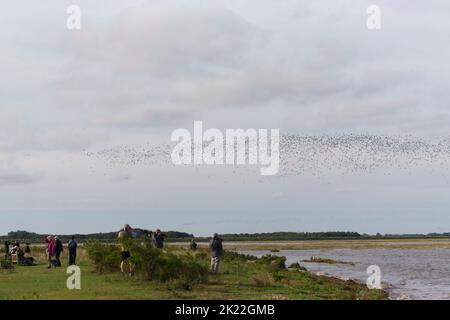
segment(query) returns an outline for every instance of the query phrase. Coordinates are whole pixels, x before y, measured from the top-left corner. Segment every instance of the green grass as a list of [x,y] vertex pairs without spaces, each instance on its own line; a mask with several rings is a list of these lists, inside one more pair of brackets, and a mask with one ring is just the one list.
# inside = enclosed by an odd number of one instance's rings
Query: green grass
[[[386,298],[386,294],[380,290],[369,290],[363,285],[353,282],[313,275],[307,272],[301,272],[294,270],[279,270],[272,265],[256,261],[252,258],[239,255],[230,254],[224,257],[221,266],[221,273],[217,275],[210,275],[207,283],[197,285],[191,290],[175,290],[166,284],[155,281],[144,281],[114,273],[99,274],[95,270],[94,265],[82,248],[79,252],[78,262],[81,269],[81,290],[70,290],[66,288],[67,275],[65,265],[61,268],[46,269],[45,256],[41,249],[33,249],[33,256],[38,259],[38,265],[31,267],[16,267],[12,272],[5,270],[0,270],[0,299],[151,299],[382,299]],[[202,263],[208,264],[207,256]]]

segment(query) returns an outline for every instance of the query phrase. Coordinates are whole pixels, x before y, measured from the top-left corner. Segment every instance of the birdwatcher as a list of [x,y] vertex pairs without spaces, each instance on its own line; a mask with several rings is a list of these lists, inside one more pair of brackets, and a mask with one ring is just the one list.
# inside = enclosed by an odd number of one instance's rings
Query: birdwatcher
[[132,276],[133,270],[131,263],[129,263],[130,253],[127,242],[131,239],[132,235],[132,229],[129,224],[125,224],[123,229],[120,230],[118,234],[118,239],[120,244],[121,250],[121,256],[120,269],[122,274],[124,275],[125,273],[126,265],[128,265],[128,272],[129,276]]
[[210,243],[211,255],[211,267],[210,269],[212,273],[217,273],[219,272],[219,268],[220,260],[223,250],[222,240],[217,233],[215,233]]

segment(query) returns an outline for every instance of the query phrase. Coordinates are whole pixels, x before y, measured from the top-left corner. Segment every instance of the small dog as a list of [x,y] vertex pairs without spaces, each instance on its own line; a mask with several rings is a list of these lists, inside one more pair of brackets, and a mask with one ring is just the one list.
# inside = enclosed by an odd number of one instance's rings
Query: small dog
[[53,259],[52,259],[51,259],[50,263],[51,261],[51,266],[55,267],[55,269],[58,265],[57,260]]

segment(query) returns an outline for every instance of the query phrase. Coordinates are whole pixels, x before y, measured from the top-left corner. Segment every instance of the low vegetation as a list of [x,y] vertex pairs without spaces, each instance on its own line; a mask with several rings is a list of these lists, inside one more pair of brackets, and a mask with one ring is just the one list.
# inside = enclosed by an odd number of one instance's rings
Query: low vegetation
[[307,269],[299,263],[297,262],[293,263],[289,266],[289,269],[292,269],[304,272],[307,272]]
[[107,245],[94,242],[78,249],[77,263],[81,269],[81,290],[67,290],[66,285],[67,276],[65,267],[47,269],[44,247],[32,247],[32,254],[36,259],[37,265],[30,267],[16,266],[13,272],[0,272],[0,299],[386,299],[386,292],[379,290],[369,290],[363,284],[315,275],[295,268],[287,269],[284,257],[267,255],[259,259],[251,255],[242,255],[234,252],[226,251],[222,258],[219,274],[209,274],[208,269],[210,255],[206,248],[200,248],[194,252],[179,246],[170,246],[161,251],[149,247],[145,244],[135,243],[130,249],[133,261],[136,267],[134,276],[130,277],[121,275],[118,269],[119,265],[120,249],[115,245]]
[[[185,250],[177,250],[171,249],[161,250],[154,247],[148,242],[135,241],[131,240],[126,243],[131,255],[130,262],[133,267],[133,273],[142,280],[151,281],[158,281],[162,283],[168,284],[177,288],[190,290],[194,285],[207,282],[208,274],[208,270],[201,256]],[[95,242],[86,244],[86,249],[89,256],[94,263],[96,271],[100,273],[119,271],[120,256],[118,247],[114,245],[103,244]]]
[[354,263],[352,262],[336,260],[326,258],[316,257],[312,257],[309,259],[302,260],[303,262],[314,263],[334,264],[341,264],[354,265]]
[[6,270],[10,271],[14,269],[14,265],[12,264],[11,260],[2,258],[0,260],[0,269],[2,270]]

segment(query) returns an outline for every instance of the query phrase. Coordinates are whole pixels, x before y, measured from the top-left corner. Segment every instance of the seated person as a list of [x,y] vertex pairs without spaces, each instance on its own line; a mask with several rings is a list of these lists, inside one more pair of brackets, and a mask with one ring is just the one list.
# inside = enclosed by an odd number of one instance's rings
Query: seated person
[[16,248],[16,252],[18,259],[19,262],[23,260],[25,255],[23,250],[20,247],[20,246]]
[[18,263],[21,265],[26,266],[30,266],[34,264],[34,258],[32,257],[25,257],[25,253],[19,246],[17,249],[17,255]]

